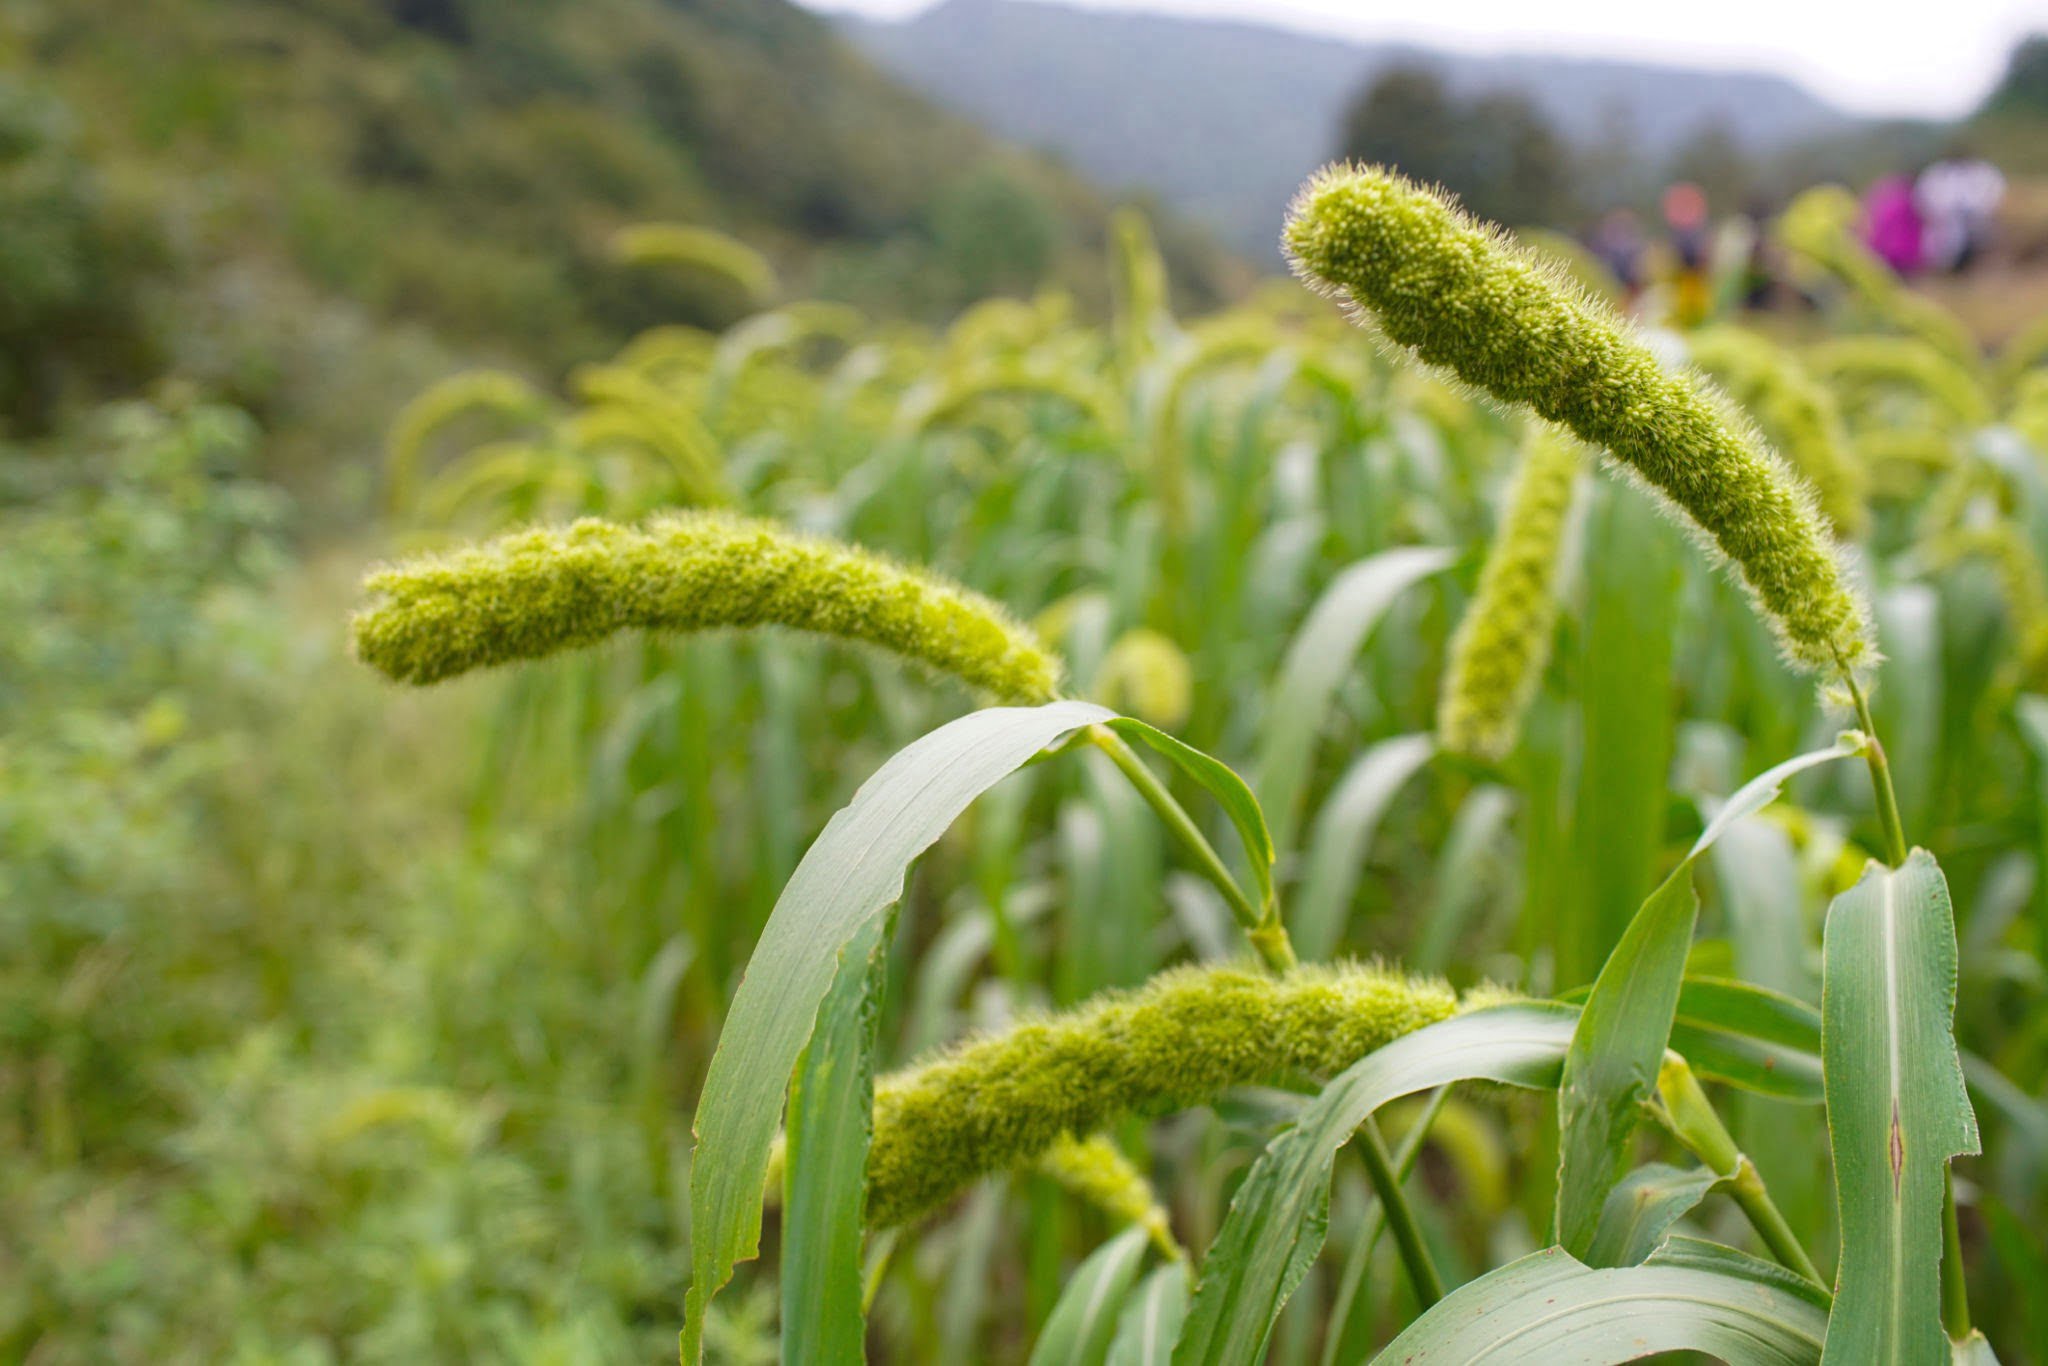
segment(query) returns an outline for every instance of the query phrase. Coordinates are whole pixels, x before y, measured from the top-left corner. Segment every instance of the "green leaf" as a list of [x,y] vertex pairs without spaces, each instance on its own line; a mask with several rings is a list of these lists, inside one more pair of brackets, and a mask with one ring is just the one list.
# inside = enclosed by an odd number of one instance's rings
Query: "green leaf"
[[1517,805],[1513,791],[1500,785],[1483,785],[1473,790],[1460,808],[1438,857],[1433,902],[1421,923],[1408,964],[1411,971],[1430,973],[1443,972],[1488,892],[1492,861],[1503,844],[1513,845],[1504,838]]
[[1327,1231],[1330,1177],[1336,1151],[1377,1108],[1399,1097],[1455,1081],[1476,1078],[1541,1089],[1554,1085],[1572,1032],[1573,1013],[1568,1007],[1531,1003],[1484,1009],[1434,1024],[1376,1050],[1335,1077],[1303,1108],[1295,1124],[1274,1138],[1246,1176],[1202,1265],[1188,1319],[1174,1353],[1175,1365],[1256,1361],[1280,1311],[1319,1253]]
[[1107,1360],[1108,1366],[1169,1366],[1175,1342],[1187,1314],[1190,1294],[1188,1268],[1183,1261],[1161,1266],[1148,1275],[1125,1304]]
[[1557,1246],[1530,1255],[1459,1287],[1415,1321],[1374,1360],[1401,1366],[1511,1366],[1615,1363],[1663,1352],[1695,1350],[1749,1366],[1807,1366],[1819,1359],[1828,1317],[1811,1288],[1780,1268],[1717,1245],[1675,1238],[1640,1266],[1589,1269]]
[[832,819],[805,855],[776,903],[736,994],[711,1062],[694,1125],[698,1140],[691,1176],[693,1278],[686,1299],[682,1345],[685,1363],[700,1359],[704,1310],[737,1261],[757,1255],[767,1160],[792,1069],[807,1040],[844,948],[860,929],[900,898],[907,868],[976,797],[1071,730],[1112,718],[1113,713],[1091,704],[1067,701],[1034,708],[991,708],[960,718],[917,740],[889,760]]
[[1375,831],[1397,793],[1436,751],[1434,736],[1416,733],[1374,743],[1350,766],[1317,812],[1307,850],[1306,871],[1300,892],[1289,900],[1290,931],[1298,952],[1310,962],[1328,958],[1340,942],[1351,903]]
[[1653,1093],[1662,1056],[1671,1039],[1698,905],[1692,884],[1693,865],[1721,835],[1777,797],[1787,779],[1804,770],[1861,752],[1858,744],[1845,739],[1828,748],[1783,761],[1745,784],[1714,815],[1684,860],[1641,907],[1604,965],[1584,1006],[1564,1068],[1559,1097],[1560,1155],[1557,1218],[1558,1242],[1577,1257],[1589,1257],[1606,1200],[1626,1169],[1641,1104]]
[[1142,721],[1127,717],[1118,717],[1105,723],[1110,729],[1143,742],[1169,760],[1219,801],[1240,835],[1261,900],[1261,911],[1270,912],[1275,902],[1273,871],[1276,850],[1260,804],[1242,778],[1230,766]]
[[[1675,717],[1674,623],[1681,581],[1679,536],[1647,499],[1609,479],[1601,479],[1588,506],[1582,552],[1587,566],[1575,685],[1581,724],[1576,795],[1571,821],[1574,905],[1562,919],[1556,951],[1558,983],[1575,987],[1595,976],[1654,880],[1663,841]],[[1608,565],[1627,566],[1625,572],[1605,572]]]
[[1326,721],[1335,694],[1368,634],[1397,598],[1414,583],[1447,567],[1456,557],[1447,549],[1405,546],[1374,555],[1346,567],[1324,591],[1293,638],[1266,708],[1258,752],[1255,788],[1273,825],[1276,846],[1291,850],[1310,774],[1316,741]]
[[1705,1166],[1683,1169],[1660,1163],[1651,1163],[1629,1172],[1607,1197],[1588,1257],[1588,1264],[1597,1267],[1625,1267],[1640,1264],[1657,1248],[1674,1222],[1697,1206],[1722,1178]]
[[[1775,1098],[1817,1105],[1823,1101],[1819,1010],[1805,1003],[1740,981],[1710,976],[1687,976],[1682,984],[1669,1046],[1684,1055],[1698,1076]],[[1590,987],[1563,994],[1566,1003],[1583,1004]]]
[[1565,1064],[1559,1093],[1560,1157],[1557,1214],[1558,1243],[1576,1256],[1590,1258],[1604,1205],[1626,1168],[1641,1105],[1652,1092],[1670,1034],[1697,909],[1688,858],[1642,906],[1602,970],[1582,1010]]
[[1711,977],[1689,977],[1683,982],[1669,1045],[1685,1057],[1699,1076],[1781,1099],[1817,1104],[1822,1100],[1819,1011],[1804,1002],[1743,982]]
[[1948,1350],[1939,1311],[1945,1166],[1950,1157],[1978,1151],[1978,1136],[1951,1030],[1957,978],[1957,949],[1948,889],[1934,858],[1917,849],[1897,871],[1871,863],[1862,880],[1830,905],[1824,932],[1822,1042],[1830,1136],[1842,1228],[1835,1311],[1826,1345],[1830,1363],[1923,1363],[1940,1359]]
[[863,924],[846,948],[798,1066],[789,1098],[781,1288],[783,1362],[858,1363],[865,1361],[862,1244],[866,1162],[871,1139],[873,1106],[872,1063],[880,982],[885,972],[888,914]]
[[1809,935],[1805,918],[1805,898],[1796,854],[1786,830],[1771,821],[1749,816],[1728,826],[1711,855],[1728,937],[1732,941],[1736,972],[1741,978],[1789,996],[1810,999],[1818,994],[1809,961]]
[[1148,1234],[1142,1227],[1132,1226],[1095,1250],[1079,1267],[1063,1289],[1030,1356],[1031,1366],[1097,1366],[1105,1360],[1118,1325],[1119,1314],[1148,1247]]

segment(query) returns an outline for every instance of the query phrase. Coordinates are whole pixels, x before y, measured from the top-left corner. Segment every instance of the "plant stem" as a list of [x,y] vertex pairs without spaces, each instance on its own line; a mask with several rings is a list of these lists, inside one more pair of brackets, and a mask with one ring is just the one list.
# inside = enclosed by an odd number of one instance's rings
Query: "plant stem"
[[1872,779],[1876,803],[1886,845],[1885,860],[1892,867],[1899,867],[1907,860],[1908,850],[1885,750],[1877,734],[1866,696],[1851,671],[1843,668],[1841,676],[1851,696],[1860,728],[1866,740],[1865,754]]
[[1787,1221],[1770,1196],[1759,1171],[1746,1154],[1740,1156],[1737,1168],[1729,1184],[1729,1192],[1769,1250],[1785,1265],[1824,1290],[1828,1288],[1827,1283],[1808,1255]]
[[1770,1252],[1792,1270],[1826,1290],[1827,1285],[1768,1192],[1760,1173],[1746,1154],[1741,1152],[1683,1056],[1667,1049],[1657,1080],[1657,1094],[1661,1103],[1646,1107],[1670,1133],[1726,1183],[1726,1187]]
[[1967,1285],[1961,1256],[1959,1223],[1952,1171],[1946,1173],[1943,1219],[1942,1301],[1944,1326],[1950,1338],[1959,1342],[1970,1335],[1973,1328],[1967,1294]]
[[[1345,1339],[1353,1305],[1362,1283],[1366,1266],[1385,1227],[1385,1210],[1376,1202],[1367,1211],[1339,1279],[1339,1286],[1328,1316],[1320,1366],[1334,1366]],[[1405,1182],[1414,1165],[1430,1128],[1449,1095],[1450,1086],[1441,1086],[1431,1093],[1421,1113],[1392,1153],[1396,1179]]]
[[[1867,700],[1852,671],[1845,667],[1840,670],[1853,702],[1859,725],[1867,740],[1866,752],[1880,818],[1886,836],[1886,862],[1896,869],[1907,860],[1908,850],[1885,751],[1876,731]],[[1972,1331],[1956,1209],[1952,1166],[1944,1166],[1943,1251],[1941,1269],[1944,1326],[1952,1338],[1960,1340]]]
[[1159,777],[1145,764],[1122,738],[1103,726],[1092,726],[1087,735],[1127,777],[1206,878],[1216,886],[1264,963],[1278,973],[1293,967],[1297,961],[1288,936],[1275,908],[1262,909],[1245,893],[1204,834]]
[[1421,1309],[1426,1310],[1444,1297],[1444,1287],[1429,1253],[1375,1120],[1368,1116],[1360,1130],[1360,1145],[1366,1168]]

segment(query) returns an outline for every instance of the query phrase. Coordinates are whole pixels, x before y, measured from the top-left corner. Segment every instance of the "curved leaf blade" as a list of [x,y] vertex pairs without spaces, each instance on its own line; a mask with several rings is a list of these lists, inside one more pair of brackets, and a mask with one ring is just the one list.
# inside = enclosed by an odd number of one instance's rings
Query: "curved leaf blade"
[[1558,1244],[1576,1256],[1590,1259],[1603,1208],[1625,1170],[1641,1104],[1653,1091],[1675,1014],[1698,906],[1691,879],[1692,862],[1687,858],[1643,904],[1602,969],[1581,1012],[1564,1067],[1559,1094],[1559,1182],[1556,1220]]
[[1275,847],[1262,809],[1251,789],[1235,771],[1221,761],[1136,718],[1119,717],[1105,723],[1111,730],[1140,741],[1162,755],[1217,799],[1238,832],[1261,899],[1261,909],[1269,914],[1275,903],[1274,873]]
[[1640,1264],[1655,1251],[1674,1222],[1696,1207],[1722,1178],[1706,1167],[1683,1169],[1660,1163],[1651,1163],[1631,1171],[1608,1195],[1587,1261],[1593,1267],[1626,1267]]
[[1671,1047],[1683,1054],[1699,1076],[1780,1099],[1819,1104],[1823,1097],[1819,1011],[1804,1002],[1745,982],[1709,977],[1687,977],[1683,983],[1671,1034]]
[[757,1254],[768,1155],[790,1077],[849,940],[901,896],[908,865],[940,836],[976,797],[1069,732],[1115,715],[1091,704],[1064,700],[1035,708],[991,708],[962,717],[920,738],[891,758],[829,822],[779,896],[733,1001],[708,1072],[694,1127],[698,1142],[691,1175],[693,1277],[686,1299],[682,1352],[685,1363],[700,1360],[704,1311],[737,1262]]
[[1109,1366],[1170,1366],[1174,1343],[1181,1331],[1189,1305],[1189,1275],[1186,1263],[1177,1261],[1152,1271],[1125,1304],[1107,1360]]
[[1263,723],[1254,786],[1274,828],[1276,845],[1291,849],[1317,741],[1335,693],[1373,627],[1405,590],[1420,580],[1449,566],[1455,558],[1451,550],[1411,546],[1385,551],[1354,563],[1336,577],[1316,602],[1290,644]]
[[1559,1094],[1560,1150],[1557,1214],[1558,1242],[1577,1257],[1589,1257],[1608,1196],[1624,1173],[1641,1103],[1653,1093],[1661,1060],[1672,1036],[1699,903],[1691,881],[1694,864],[1726,832],[1776,799],[1788,779],[1802,771],[1861,752],[1861,738],[1842,737],[1833,746],[1786,759],[1744,784],[1712,817],[1684,860],[1641,906],[1602,968],[1584,1006],[1565,1065]]
[[1077,1269],[1063,1289],[1030,1356],[1030,1366],[1099,1366],[1106,1358],[1120,1319],[1120,1313],[1144,1256],[1149,1236],[1144,1227],[1132,1226],[1096,1249]]
[[1377,1108],[1399,1097],[1455,1081],[1477,1078],[1539,1089],[1554,1086],[1575,1021],[1570,1007],[1532,1003],[1490,1008],[1447,1019],[1390,1043],[1344,1070],[1303,1108],[1295,1124],[1270,1141],[1233,1198],[1230,1210],[1202,1265],[1188,1319],[1172,1357],[1176,1366],[1256,1361],[1282,1307],[1320,1252],[1327,1230],[1330,1180],[1336,1151]]
[[1302,956],[1312,961],[1326,958],[1336,949],[1375,831],[1397,794],[1437,751],[1434,736],[1426,733],[1400,736],[1374,743],[1350,766],[1317,811],[1308,844],[1305,873],[1299,893],[1290,899],[1290,931]]
[[872,1134],[874,1041],[890,916],[883,915],[861,927],[843,953],[838,972],[819,1011],[815,1030],[799,1061],[788,1101],[788,1143],[784,1177],[785,1241],[782,1280],[782,1361],[854,1366],[864,1361],[863,1236],[866,1161]]
[[1588,1268],[1557,1247],[1534,1253],[1458,1288],[1408,1327],[1374,1360],[1404,1366],[1517,1366],[1536,1361],[1551,1366],[1602,1366],[1665,1351],[1697,1350],[1754,1366],[1807,1366],[1819,1360],[1828,1315],[1783,1269],[1716,1245],[1677,1239],[1638,1267]]

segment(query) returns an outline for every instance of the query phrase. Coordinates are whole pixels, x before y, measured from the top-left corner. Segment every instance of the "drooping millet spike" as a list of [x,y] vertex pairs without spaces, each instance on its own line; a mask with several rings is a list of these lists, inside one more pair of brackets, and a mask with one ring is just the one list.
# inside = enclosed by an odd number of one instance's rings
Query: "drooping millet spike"
[[1791,660],[1819,672],[1867,663],[1872,655],[1866,610],[1839,562],[1809,491],[1694,373],[1666,368],[1616,316],[1558,280],[1496,233],[1474,222],[1442,197],[1382,168],[1338,165],[1316,174],[1295,199],[1283,238],[1297,275],[1369,316],[1389,341],[1504,402],[1523,405],[1608,452],[1615,462],[1672,505],[1733,563]]
[[770,522],[708,511],[660,517],[642,530],[588,518],[564,528],[514,532],[474,547],[380,569],[365,580],[372,602],[352,620],[355,649],[362,659],[401,683],[429,684],[476,669],[589,646],[628,629],[674,632],[777,626],[870,643],[954,678],[1001,702],[1035,706],[1057,697],[1061,663],[997,603],[935,576],[848,545],[794,534]]
[[1766,337],[1740,327],[1718,326],[1697,330],[1686,337],[1689,358],[1750,413],[1796,469],[1813,486],[1819,508],[1841,540],[1855,539],[1868,527],[1868,473],[1852,452],[1840,409],[1833,394],[1810,374],[1799,358]]
[[1299,966],[1280,976],[1246,967],[1210,966],[1171,969],[1132,991],[1107,993],[1059,1014],[1028,1020],[876,1081],[873,1141],[867,1164],[869,1223],[879,1227],[914,1220],[982,1176],[1032,1162],[1063,1138],[1098,1133],[1128,1116],[1148,1116],[1213,1101],[1228,1087],[1298,1077],[1329,1077],[1391,1040],[1449,1016],[1458,1009],[1458,996],[1443,983],[1355,963]]
[[1532,434],[1513,483],[1475,592],[1454,637],[1439,702],[1437,728],[1440,744],[1450,752],[1497,763],[1515,747],[1524,713],[1548,663],[1558,615],[1557,580],[1564,532],[1587,458],[1579,443],[1546,426]]

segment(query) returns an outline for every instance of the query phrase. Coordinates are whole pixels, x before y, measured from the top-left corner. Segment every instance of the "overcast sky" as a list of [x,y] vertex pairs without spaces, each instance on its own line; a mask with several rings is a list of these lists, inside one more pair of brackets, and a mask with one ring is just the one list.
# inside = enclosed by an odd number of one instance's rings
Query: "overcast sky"
[[[1774,71],[1793,77],[1833,102],[1861,113],[1944,116],[1968,110],[1994,82],[2014,41],[2028,31],[2048,31],[2048,0],[1854,0],[1688,0],[1466,0],[1428,5],[1355,0],[1064,0],[1078,5],[1244,18],[1365,39],[1400,39],[1476,52],[1539,51]],[[927,8],[932,0],[799,0],[815,9],[847,9],[889,18]]]

